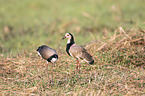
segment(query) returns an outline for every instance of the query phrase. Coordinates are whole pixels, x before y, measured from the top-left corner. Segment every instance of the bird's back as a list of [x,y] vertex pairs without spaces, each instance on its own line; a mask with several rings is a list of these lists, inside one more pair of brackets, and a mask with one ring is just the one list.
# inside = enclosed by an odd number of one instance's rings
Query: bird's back
[[69,53],[70,51],[70,53],[73,57],[82,59],[86,61],[87,63],[92,64],[94,63],[94,60],[93,60],[91,55],[87,52],[87,50],[82,47],[79,46],[75,44],[73,44],[70,48]]
[[42,57],[42,58],[46,60],[51,56],[55,54],[57,54],[55,50],[45,45],[41,45],[43,46],[40,46],[37,50]]

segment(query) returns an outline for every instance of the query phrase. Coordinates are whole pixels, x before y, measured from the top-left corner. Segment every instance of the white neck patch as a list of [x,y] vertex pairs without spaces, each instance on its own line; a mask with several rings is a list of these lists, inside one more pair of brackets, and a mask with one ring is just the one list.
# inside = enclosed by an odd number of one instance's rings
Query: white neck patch
[[68,38],[67,44],[69,44],[71,39]]

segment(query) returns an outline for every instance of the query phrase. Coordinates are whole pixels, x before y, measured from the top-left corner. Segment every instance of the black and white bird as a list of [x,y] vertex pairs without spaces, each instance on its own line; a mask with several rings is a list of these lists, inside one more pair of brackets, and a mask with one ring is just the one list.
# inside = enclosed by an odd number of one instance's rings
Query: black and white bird
[[87,50],[80,46],[76,44],[75,44],[73,35],[71,33],[67,33],[66,32],[65,37],[61,38],[63,39],[67,38],[68,39],[66,49],[66,51],[68,54],[69,55],[75,58],[76,58],[77,67],[76,65],[77,69],[78,67],[78,63],[80,68],[80,66],[81,66],[79,62],[79,59],[81,59],[87,62],[87,63],[92,65],[94,62],[93,58],[92,57],[87,51]]
[[[46,69],[48,76],[49,78],[48,69],[48,64],[50,61],[53,65],[54,67],[55,65],[56,60],[57,62],[58,56],[57,52],[53,49],[45,45],[43,45],[37,48],[39,49],[35,50],[38,51],[38,55],[39,55],[45,60],[47,60]],[[52,75],[52,81],[53,79],[53,73]]]

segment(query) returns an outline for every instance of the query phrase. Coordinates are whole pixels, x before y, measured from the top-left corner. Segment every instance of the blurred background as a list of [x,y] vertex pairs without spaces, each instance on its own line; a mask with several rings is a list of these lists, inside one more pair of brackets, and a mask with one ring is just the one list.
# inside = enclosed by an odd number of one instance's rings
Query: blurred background
[[143,0],[36,0],[0,0],[0,54],[6,56],[11,53],[11,54],[20,53],[24,50],[31,51],[35,50],[39,45],[45,44],[54,48],[60,48],[65,47],[66,41],[61,40],[66,32],[70,32],[74,35],[76,40],[77,40],[77,44],[81,45],[91,41],[95,39],[95,40],[99,40],[100,38],[107,37],[111,36],[118,27],[121,26],[125,29],[144,29],[145,27],[145,5],[144,7],[145,1]]
[[[31,95],[40,96],[88,96],[109,96],[107,95],[120,96],[124,95],[131,96],[145,96],[145,0],[0,0],[0,96],[33,96]],[[65,51],[67,39],[62,41],[62,39],[67,31],[73,34],[77,44],[83,46],[92,56],[95,61],[94,65],[90,65],[84,62],[80,61],[82,65],[79,73],[76,70],[76,64],[75,59],[68,55]],[[42,44],[50,46],[58,52],[59,57],[54,68],[50,63],[47,71],[50,73],[50,79],[54,73],[54,81],[50,82],[47,76],[47,72],[45,67],[46,61],[37,55],[36,50]]]

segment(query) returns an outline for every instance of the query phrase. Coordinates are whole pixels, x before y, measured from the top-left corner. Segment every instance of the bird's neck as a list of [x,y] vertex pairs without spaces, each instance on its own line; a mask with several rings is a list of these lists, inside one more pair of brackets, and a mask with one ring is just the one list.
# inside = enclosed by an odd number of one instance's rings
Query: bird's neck
[[74,44],[75,43],[74,40],[73,36],[70,38],[68,38],[67,44]]
[[69,55],[70,55],[69,51],[71,46],[75,43],[74,40],[73,36],[70,38],[68,38],[66,49],[66,51],[68,54]]
[[66,51],[68,54],[69,55],[70,55],[69,51],[71,46],[75,43],[68,43],[66,47]]

